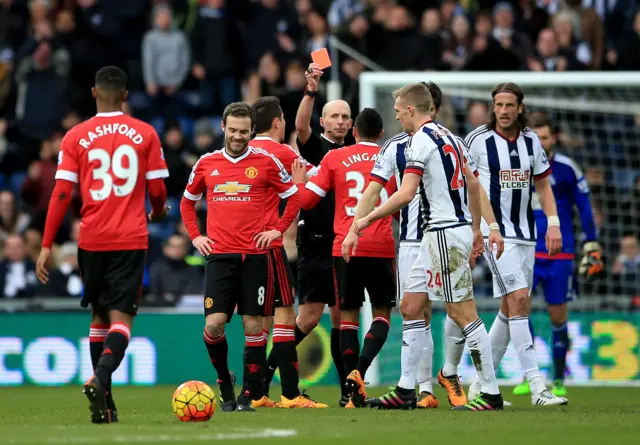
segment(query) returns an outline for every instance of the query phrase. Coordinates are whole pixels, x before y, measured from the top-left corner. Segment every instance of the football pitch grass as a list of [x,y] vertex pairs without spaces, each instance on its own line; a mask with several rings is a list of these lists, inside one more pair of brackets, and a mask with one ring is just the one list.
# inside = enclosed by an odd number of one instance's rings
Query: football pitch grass
[[[156,445],[164,443],[194,444],[221,441],[235,444],[248,443],[276,443],[329,444],[333,442],[357,444],[384,443],[391,445],[412,443],[507,444],[559,444],[563,445],[608,444],[637,444],[640,436],[640,388],[569,388],[569,405],[564,407],[532,407],[529,397],[512,397],[510,388],[503,388],[503,392],[514,405],[501,412],[452,412],[443,391],[437,388],[436,393],[441,407],[435,410],[385,411],[362,409],[347,410],[337,408],[338,388],[314,387],[310,392],[313,398],[330,404],[330,409],[299,410],[259,409],[254,413],[223,413],[218,408],[211,421],[202,423],[180,423],[171,411],[171,397],[175,387],[117,387],[114,392],[118,404],[120,423],[109,425],[94,425],[89,422],[88,404],[79,387],[70,387],[46,388],[36,387],[0,388],[0,444],[20,445],[35,444],[117,444]],[[368,388],[368,396],[381,395],[387,388]]]

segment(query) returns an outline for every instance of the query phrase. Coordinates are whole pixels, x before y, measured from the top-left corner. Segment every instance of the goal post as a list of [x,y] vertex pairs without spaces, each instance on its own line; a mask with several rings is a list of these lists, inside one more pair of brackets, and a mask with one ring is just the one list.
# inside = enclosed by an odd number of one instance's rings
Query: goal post
[[[376,108],[383,117],[385,134],[381,143],[402,130],[394,114],[392,92],[406,84],[427,81],[434,81],[443,90],[443,101],[438,121],[462,137],[482,122],[469,120],[470,106],[490,110],[492,89],[501,82],[514,82],[522,88],[527,112],[545,112],[558,133],[558,150],[572,158],[583,171],[592,191],[591,198],[594,215],[605,257],[606,276],[594,283],[580,286],[581,298],[571,305],[573,309],[609,309],[627,311],[632,305],[633,297],[640,298],[640,284],[612,270],[622,248],[621,241],[629,233],[640,235],[640,72],[369,72],[359,75],[360,108]],[[372,380],[377,384],[391,383],[399,374],[399,332],[390,332],[387,344],[376,361]],[[583,363],[580,353],[572,351],[569,355],[570,384],[604,384],[617,379],[622,384],[639,384],[640,377],[620,376],[604,381],[599,377],[600,367]],[[590,314],[575,316],[583,321],[570,323],[573,336],[586,344],[595,345],[597,327],[603,322],[617,322],[603,313],[592,320]],[[485,309],[485,314],[491,312],[491,282],[474,269],[474,288],[479,306]],[[547,329],[537,334],[536,347],[544,375],[549,377],[552,371],[551,347]],[[522,379],[514,352],[509,350],[499,370],[499,378],[513,382]],[[466,353],[461,368],[461,376],[468,382],[473,370]],[[366,332],[372,319],[364,310],[361,330]],[[548,323],[546,314],[537,313],[538,322],[544,326]],[[537,308],[544,308],[544,299],[534,298]],[[436,343],[436,356],[442,355],[442,344]],[[631,322],[639,333],[640,323]],[[622,353],[618,359],[626,361]],[[576,216],[577,228],[581,223]]]

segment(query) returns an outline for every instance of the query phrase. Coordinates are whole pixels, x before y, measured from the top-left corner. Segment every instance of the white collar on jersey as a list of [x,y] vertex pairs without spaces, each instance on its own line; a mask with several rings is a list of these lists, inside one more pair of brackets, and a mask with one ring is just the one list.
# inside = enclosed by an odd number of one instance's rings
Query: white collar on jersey
[[112,112],[97,113],[95,116],[96,117],[113,117],[120,116],[124,114],[122,111],[116,111]]
[[379,145],[375,143],[364,141],[356,143],[359,145],[371,146],[375,147],[379,147]]
[[324,138],[325,139],[331,143],[335,145],[339,145],[338,143],[334,141],[329,138],[323,133],[322,133],[320,137]]
[[245,153],[238,157],[234,157],[228,154],[228,153],[225,146],[222,150],[222,152],[223,156],[229,161],[235,164],[246,158],[252,152],[251,147],[248,147]]
[[252,140],[267,140],[271,141],[275,143],[277,143],[273,138],[266,136],[257,136]]

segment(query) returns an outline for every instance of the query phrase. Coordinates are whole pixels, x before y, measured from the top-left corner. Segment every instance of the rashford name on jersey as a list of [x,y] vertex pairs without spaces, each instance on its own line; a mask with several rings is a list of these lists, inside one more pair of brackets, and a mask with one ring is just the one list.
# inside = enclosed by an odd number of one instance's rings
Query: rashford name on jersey
[[125,123],[120,123],[116,122],[114,123],[108,123],[101,125],[95,127],[95,131],[89,130],[86,134],[86,136],[79,139],[77,143],[84,148],[89,149],[94,141],[99,138],[105,136],[118,134],[128,138],[136,145],[140,145],[145,142],[142,134],[138,132],[135,128],[131,127]]

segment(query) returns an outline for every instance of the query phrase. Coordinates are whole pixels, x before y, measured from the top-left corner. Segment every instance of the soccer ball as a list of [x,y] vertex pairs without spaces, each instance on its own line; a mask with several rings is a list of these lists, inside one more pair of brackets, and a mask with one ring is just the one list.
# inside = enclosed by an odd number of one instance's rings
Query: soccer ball
[[175,391],[173,395],[172,404],[173,412],[181,422],[189,422],[208,421],[213,415],[215,410],[216,400],[215,392],[206,384],[200,381],[189,381],[180,385]]

